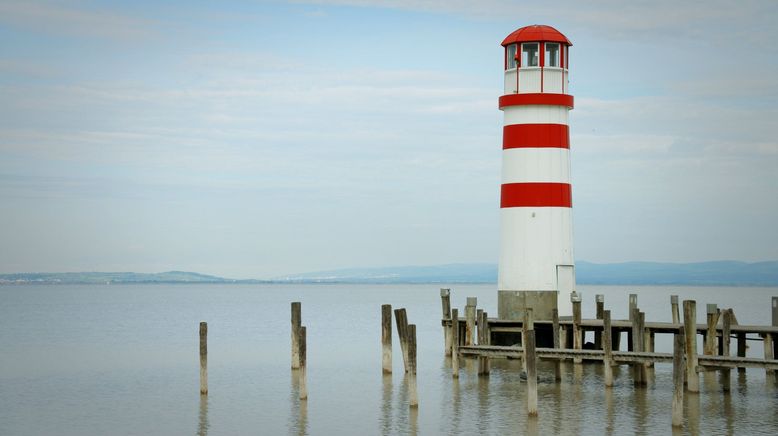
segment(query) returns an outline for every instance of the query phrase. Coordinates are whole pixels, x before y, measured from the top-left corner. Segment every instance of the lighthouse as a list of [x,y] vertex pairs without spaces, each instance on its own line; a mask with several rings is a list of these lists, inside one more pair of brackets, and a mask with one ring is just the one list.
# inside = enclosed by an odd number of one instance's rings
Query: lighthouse
[[575,289],[572,216],[572,199],[568,115],[573,106],[573,96],[568,93],[569,49],[572,45],[568,38],[552,27],[544,25],[532,25],[515,30],[501,42],[504,49],[504,93],[499,99],[499,107],[504,113],[501,193],[500,200],[500,251],[498,275],[498,310],[500,319],[522,319],[526,308],[532,308],[535,319],[551,319],[554,308],[564,315],[571,313],[570,295]]

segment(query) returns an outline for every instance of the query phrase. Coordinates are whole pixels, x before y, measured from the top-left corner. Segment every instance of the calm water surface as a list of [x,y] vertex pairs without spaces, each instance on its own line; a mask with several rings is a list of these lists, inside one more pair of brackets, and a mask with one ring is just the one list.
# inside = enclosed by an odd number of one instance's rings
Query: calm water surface
[[[562,383],[552,383],[553,367],[540,363],[539,418],[527,419],[525,412],[525,386],[519,378],[519,361],[493,360],[491,377],[477,377],[473,363],[465,361],[459,381],[451,378],[449,361],[444,357],[438,285],[157,285],[39,286],[0,286],[0,435],[121,435],[432,434],[670,434],[671,365],[657,365],[647,388],[633,388],[627,366],[617,370],[614,389],[604,390],[600,365],[565,365]],[[778,434],[778,387],[765,382],[764,370],[750,369],[744,373],[732,372],[732,391],[722,393],[716,373],[702,374],[700,395],[686,395],[686,421],[681,434]],[[650,321],[670,321],[669,294],[697,300],[699,322],[704,320],[705,302],[733,308],[741,324],[770,324],[770,297],[778,294],[778,288],[616,287],[582,286],[584,317],[594,316],[594,294],[603,293],[614,318],[626,318],[629,293],[639,293],[639,305]],[[380,304],[407,308],[409,322],[417,324],[419,411],[410,411],[396,332],[393,376],[381,375]],[[302,300],[303,322],[308,328],[308,402],[297,400],[297,381],[289,366],[289,302]],[[467,296],[477,296],[480,307],[495,315],[497,295],[493,285],[452,285],[452,306],[462,309]],[[209,396],[203,400],[199,393],[198,322],[209,322]],[[670,351],[672,339],[658,335],[657,351]],[[762,342],[750,342],[749,356],[762,357]]]

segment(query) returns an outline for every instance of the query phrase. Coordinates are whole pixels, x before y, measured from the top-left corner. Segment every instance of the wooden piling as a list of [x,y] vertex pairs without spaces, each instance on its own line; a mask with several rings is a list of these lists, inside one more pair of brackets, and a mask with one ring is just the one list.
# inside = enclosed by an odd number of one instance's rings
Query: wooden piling
[[[488,313],[479,310],[480,314],[478,321],[479,345],[490,345],[490,334],[488,328]],[[484,356],[480,356],[478,360],[478,375],[489,375],[490,371],[490,362],[489,357]]]
[[199,341],[200,369],[200,395],[207,395],[208,393],[207,361],[207,322],[200,322],[199,327]]
[[299,330],[301,326],[301,302],[292,302],[291,305],[291,369],[297,369],[300,367],[299,346]]
[[299,396],[300,400],[307,400],[308,396],[307,383],[307,334],[305,325],[299,328]]
[[382,367],[383,373],[388,374],[392,373],[392,309],[390,304],[385,304],[381,306],[382,316],[381,332],[382,354]]
[[[596,306],[596,319],[601,320],[603,319],[604,303],[604,294],[598,294],[595,296]],[[595,331],[594,336],[594,341],[595,349],[602,349],[602,331]]]
[[687,389],[691,392],[699,392],[699,377],[697,373],[697,365],[698,361],[697,356],[696,325],[696,301],[692,300],[683,300],[684,316],[684,331],[686,363],[686,381]]
[[[773,296],[772,299],[772,326],[778,327],[778,297]],[[773,340],[773,356],[778,356],[778,340]]]
[[529,416],[536,416],[538,412],[537,372],[537,366],[535,339],[535,330],[532,328],[527,330],[527,334],[524,347],[527,351],[527,360],[526,364],[527,378],[527,411]]
[[[581,303],[582,297],[580,293],[574,292],[571,295],[571,299],[573,310],[573,348],[579,350],[583,349],[583,333],[580,325],[581,323]],[[573,362],[578,364],[582,363],[582,359],[579,357],[575,357]]]
[[[728,357],[730,356],[730,349],[732,316],[733,314],[732,309],[726,309],[723,311],[722,342],[722,355]],[[721,373],[722,377],[722,387],[724,391],[730,391],[730,374],[731,372],[729,368],[723,368]]]
[[[765,360],[772,360],[776,357],[774,355],[773,342],[773,338],[772,334],[768,333],[763,333],[764,356]],[[766,371],[766,378],[770,379],[774,378],[775,370],[768,368]]]
[[681,427],[683,423],[683,407],[684,385],[684,356],[685,340],[684,327],[682,326],[674,336],[673,371],[673,387],[674,385],[672,404],[672,427]]
[[408,345],[409,369],[408,373],[409,387],[408,385],[410,399],[409,404],[411,408],[418,408],[418,399],[416,375],[417,363],[417,350],[416,325],[410,324],[408,327]]
[[[631,324],[634,322],[633,315],[634,317],[634,311],[637,307],[637,294],[629,294],[628,318]],[[629,329],[627,336],[627,351],[634,351],[634,340],[633,336],[634,332],[634,329]]]
[[[442,320],[450,320],[451,318],[450,289],[446,288],[441,288],[440,292],[442,308]],[[444,352],[446,356],[450,356],[452,348],[451,341],[451,325],[449,324],[448,326],[444,326]]]
[[409,371],[408,350],[408,326],[406,308],[394,309],[396,325],[396,328],[403,358],[404,369],[406,373]]
[[459,378],[459,345],[460,341],[459,334],[459,322],[458,309],[454,308],[456,309],[452,309],[452,356],[451,360],[452,364],[452,378]]
[[676,324],[680,323],[680,319],[678,299],[678,295],[671,295],[671,307],[672,321],[675,325]]
[[603,368],[605,387],[609,388],[613,386],[613,374],[612,343],[611,310],[604,310],[603,313],[603,344],[602,344],[604,353]]
[[467,297],[467,303],[465,309],[465,317],[466,321],[465,336],[464,345],[468,346],[473,345],[473,338],[475,326],[477,299],[476,297]]
[[[558,309],[554,308],[552,311],[552,323],[553,347],[556,349],[560,349],[560,335],[559,318]],[[555,359],[555,380],[561,380],[561,359]]]
[[[637,308],[633,309],[632,323],[633,341],[633,352],[643,352],[645,342],[644,338],[645,320],[644,313]],[[634,384],[639,386],[647,383],[646,367],[644,363],[635,363],[633,366],[634,380]]]
[[719,316],[719,311],[716,304],[706,304],[706,313],[707,329],[704,344],[704,355],[715,355],[716,345],[717,344],[716,339],[717,332],[716,328]]

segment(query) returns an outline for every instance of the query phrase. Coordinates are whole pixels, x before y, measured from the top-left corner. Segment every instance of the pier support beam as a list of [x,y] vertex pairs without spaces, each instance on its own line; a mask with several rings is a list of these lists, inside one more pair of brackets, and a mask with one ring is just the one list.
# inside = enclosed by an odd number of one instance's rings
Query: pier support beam
[[686,361],[686,379],[687,389],[691,392],[699,392],[699,377],[697,373],[697,352],[696,329],[696,301],[692,300],[683,300],[684,316],[685,347]]
[[454,308],[456,309],[452,309],[452,356],[451,360],[452,364],[452,378],[459,378],[459,346],[460,342],[459,333],[459,318],[458,309]]
[[[554,308],[552,311],[552,327],[553,345],[554,349],[560,349],[560,333],[559,320],[558,309]],[[560,382],[561,378],[561,359],[555,359],[555,380]]]
[[671,307],[672,321],[675,325],[676,324],[680,323],[679,305],[678,300],[678,295],[671,295]]
[[[574,291],[570,296],[573,309],[573,348],[577,350],[583,349],[583,333],[580,325],[581,323],[581,307],[582,295]],[[574,357],[574,363],[578,364],[582,363],[582,359],[579,357]]]
[[[596,319],[601,320],[603,319],[604,303],[604,294],[598,294],[595,296],[596,306]],[[599,350],[602,349],[602,331],[595,331],[594,340],[595,349]]]
[[467,303],[465,309],[465,314],[466,324],[464,345],[468,346],[473,344],[473,338],[475,326],[477,299],[476,297],[467,297]]
[[684,370],[684,356],[685,340],[684,327],[680,327],[679,332],[674,335],[673,372],[673,382],[672,417],[672,427],[681,427],[683,423]]
[[610,310],[603,310],[603,347],[604,355],[603,366],[604,380],[606,388],[609,388],[613,386],[613,370],[612,347],[612,339],[611,316]]
[[716,325],[717,327],[720,312],[719,311],[716,304],[707,304],[706,307],[707,311],[706,312],[707,329],[704,344],[704,355],[716,355],[717,335]]
[[523,346],[526,350],[527,391],[527,411],[529,416],[536,416],[538,413],[537,372],[536,340],[535,335],[534,324],[532,320],[532,309],[527,308],[527,319],[530,321],[527,323],[526,334]]
[[[446,288],[441,288],[440,292],[442,308],[442,320],[451,320],[450,289]],[[444,351],[446,356],[450,356],[452,351],[451,338],[451,328],[450,323],[448,326],[444,326]]]

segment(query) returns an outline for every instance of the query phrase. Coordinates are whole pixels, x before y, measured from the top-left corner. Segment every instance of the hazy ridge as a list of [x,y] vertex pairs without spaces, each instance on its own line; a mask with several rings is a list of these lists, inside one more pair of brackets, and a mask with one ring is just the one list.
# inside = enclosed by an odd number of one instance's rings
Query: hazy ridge
[[[410,266],[367,268],[353,268],[295,274],[267,279],[234,279],[183,271],[173,271],[158,273],[111,272],[31,273],[0,274],[0,284],[27,284],[31,283],[56,284],[189,283],[355,283],[378,284],[415,283],[497,283],[497,265],[487,263],[463,263],[428,266]],[[778,286],[778,261],[770,261],[751,263],[735,261],[720,261],[688,263],[632,262],[601,264],[581,261],[576,264],[576,276],[578,284],[674,285]]]

